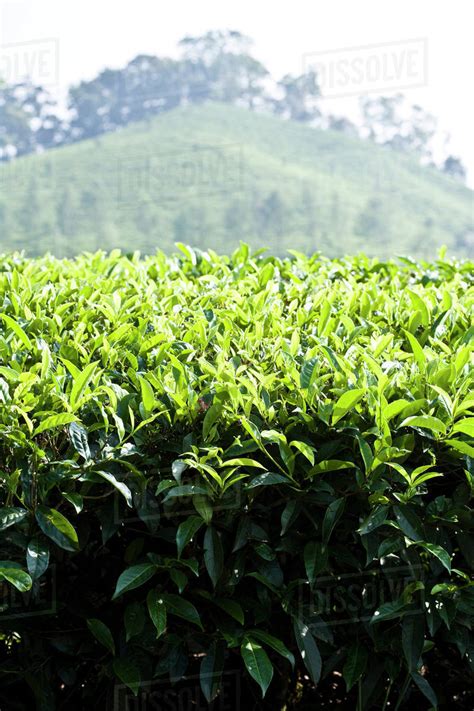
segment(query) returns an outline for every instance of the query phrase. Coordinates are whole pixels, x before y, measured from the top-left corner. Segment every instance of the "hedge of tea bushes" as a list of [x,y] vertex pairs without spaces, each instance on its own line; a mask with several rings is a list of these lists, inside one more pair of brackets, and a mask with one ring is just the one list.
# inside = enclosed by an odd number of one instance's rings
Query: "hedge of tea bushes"
[[446,664],[462,698],[473,686],[474,556],[472,502],[474,475],[474,264],[441,258],[428,264],[406,259],[386,263],[360,256],[335,260],[292,253],[286,260],[251,252],[245,244],[228,257],[180,245],[176,256],[90,253],[71,260],[4,255],[0,261],[0,572],[2,600],[0,627],[0,706],[13,709],[133,708],[133,699],[159,698],[186,688],[204,706],[222,707],[226,679],[248,708],[298,708],[297,701],[340,680],[348,709],[437,708],[454,701],[438,670]]

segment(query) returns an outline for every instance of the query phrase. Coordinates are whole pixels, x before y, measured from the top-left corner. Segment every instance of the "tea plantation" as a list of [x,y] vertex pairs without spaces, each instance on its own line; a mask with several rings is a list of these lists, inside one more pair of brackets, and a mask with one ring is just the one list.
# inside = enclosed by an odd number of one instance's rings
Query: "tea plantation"
[[429,264],[406,259],[386,263],[362,256],[334,260],[295,253],[284,259],[251,252],[244,243],[230,257],[180,246],[175,256],[99,253],[62,260],[47,256],[29,260],[20,254],[0,258],[0,708],[27,709],[237,708],[266,709],[344,708],[361,710],[474,708],[474,557],[472,499],[474,488],[474,264],[441,257]]

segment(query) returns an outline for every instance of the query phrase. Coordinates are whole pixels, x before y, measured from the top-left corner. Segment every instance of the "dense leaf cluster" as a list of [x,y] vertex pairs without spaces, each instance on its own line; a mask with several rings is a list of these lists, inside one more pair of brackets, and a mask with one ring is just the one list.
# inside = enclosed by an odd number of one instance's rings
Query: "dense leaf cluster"
[[453,659],[466,691],[474,660],[472,502],[474,470],[473,320],[474,284],[472,264],[441,259],[431,264],[381,262],[363,257],[335,260],[293,254],[288,260],[251,253],[244,244],[229,258],[179,245],[178,257],[90,254],[73,259],[3,257],[0,264],[0,503],[2,614],[0,625],[1,704],[7,708],[132,708],[129,698],[194,686],[203,699],[220,701],[228,674],[250,708],[280,708],[340,677],[351,709],[403,708],[418,699],[425,708],[453,701],[432,670],[442,660]]

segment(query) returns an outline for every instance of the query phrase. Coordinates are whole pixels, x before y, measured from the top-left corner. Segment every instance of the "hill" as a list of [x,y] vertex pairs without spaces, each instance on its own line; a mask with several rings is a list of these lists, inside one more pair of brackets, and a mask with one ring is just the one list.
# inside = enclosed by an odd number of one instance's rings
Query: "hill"
[[226,105],[208,104],[173,110],[150,121],[135,124],[114,133],[17,160],[0,168],[0,251],[24,248],[33,255],[49,250],[59,255],[71,255],[83,250],[120,248],[154,252],[157,247],[168,251],[176,240],[226,252],[243,239],[254,247],[269,246],[275,254],[290,248],[311,251],[319,249],[331,256],[358,251],[383,257],[402,253],[428,258],[444,243],[452,254],[467,256],[473,240],[473,192],[432,169],[419,166],[415,159],[333,131],[322,131]]

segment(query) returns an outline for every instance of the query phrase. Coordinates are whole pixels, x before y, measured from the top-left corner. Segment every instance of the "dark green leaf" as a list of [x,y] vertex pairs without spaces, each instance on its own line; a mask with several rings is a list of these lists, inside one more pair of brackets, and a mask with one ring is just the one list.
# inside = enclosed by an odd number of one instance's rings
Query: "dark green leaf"
[[157,631],[157,639],[166,631],[167,617],[166,606],[161,593],[155,590],[151,590],[147,596],[147,605],[150,617]]
[[255,477],[246,485],[246,489],[250,489],[255,488],[261,486],[266,486],[284,484],[289,484],[289,479],[281,474],[269,472],[265,472]]
[[286,646],[282,641],[270,634],[261,630],[256,629],[248,630],[248,637],[254,640],[264,643],[289,661],[292,667],[294,667],[295,661],[293,654],[288,650]]
[[422,676],[417,672],[412,671],[411,677],[421,692],[428,700],[432,706],[436,709],[438,704],[437,697],[434,691],[428,681]]
[[339,498],[331,503],[326,510],[323,521],[322,528],[322,534],[323,544],[326,546],[334,529],[345,508],[345,498]]
[[424,536],[423,526],[419,518],[413,510],[408,505],[402,506],[395,505],[393,508],[399,528],[409,538],[414,541],[418,541],[423,540]]
[[108,626],[98,619],[94,618],[87,619],[87,626],[96,639],[107,649],[115,656],[115,645],[112,634]]
[[371,532],[383,524],[386,520],[388,510],[388,506],[378,506],[370,513],[362,523],[358,530],[358,534],[365,535]]
[[203,524],[203,519],[199,516],[190,516],[179,525],[176,535],[176,540],[178,557],[180,557],[185,547],[193,538]]
[[224,556],[221,540],[219,534],[215,528],[211,526],[209,526],[206,531],[204,538],[204,559],[205,565],[214,587],[216,586],[222,573]]
[[421,655],[423,650],[424,642],[424,617],[420,614],[414,614],[404,617],[402,625],[402,645],[408,668],[411,671],[418,669]]
[[366,647],[360,643],[358,642],[351,645],[347,653],[347,657],[343,669],[343,677],[346,683],[346,690],[349,691],[364,673],[367,665],[368,657],[368,652]]
[[26,558],[28,570],[33,580],[40,578],[43,573],[47,570],[49,563],[49,548],[46,542],[42,540],[39,536],[34,536],[30,541],[27,548]]
[[273,676],[273,667],[269,658],[266,652],[258,643],[245,637],[241,646],[241,654],[247,670],[252,678],[259,684],[263,699]]
[[194,605],[180,596],[172,594],[164,594],[161,596],[164,601],[166,608],[169,613],[180,617],[196,625],[201,629],[203,629],[199,614]]
[[121,595],[128,591],[139,587],[151,579],[156,572],[156,567],[150,563],[144,563],[129,567],[119,576],[114,594],[112,599],[116,599]]
[[304,549],[304,558],[306,573],[310,584],[313,584],[317,575],[323,571],[327,567],[328,557],[327,548],[319,542],[308,542]]
[[297,645],[305,665],[313,682],[318,685],[321,674],[322,665],[320,653],[315,640],[308,626],[296,617],[294,620],[294,633]]
[[208,649],[201,663],[200,670],[200,682],[201,688],[206,700],[210,704],[216,697],[220,690],[222,674],[224,666],[224,655],[225,645],[222,640],[215,640]]
[[126,606],[124,615],[124,619],[126,635],[126,639],[127,643],[132,637],[139,635],[143,631],[145,623],[145,617],[142,605],[136,601],[135,601]]
[[451,574],[451,558],[448,552],[443,548],[441,546],[430,543],[420,541],[416,544],[422,547],[436,557],[448,571]]
[[115,674],[120,681],[129,688],[135,696],[137,696],[140,688],[140,673],[138,667],[130,660],[123,658],[116,658],[113,663],[113,667]]

